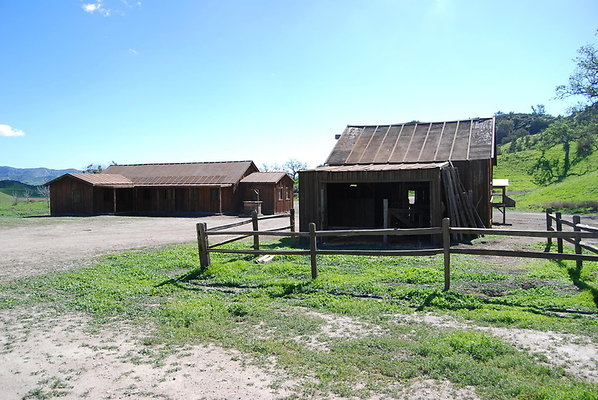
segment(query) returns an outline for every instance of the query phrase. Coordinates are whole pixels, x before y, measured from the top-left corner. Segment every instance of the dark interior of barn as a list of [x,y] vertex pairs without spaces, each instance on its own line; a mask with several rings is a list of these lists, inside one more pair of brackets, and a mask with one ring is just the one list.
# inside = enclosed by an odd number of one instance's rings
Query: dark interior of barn
[[431,227],[430,208],[430,182],[391,182],[377,183],[327,183],[327,229],[350,228],[404,228]]

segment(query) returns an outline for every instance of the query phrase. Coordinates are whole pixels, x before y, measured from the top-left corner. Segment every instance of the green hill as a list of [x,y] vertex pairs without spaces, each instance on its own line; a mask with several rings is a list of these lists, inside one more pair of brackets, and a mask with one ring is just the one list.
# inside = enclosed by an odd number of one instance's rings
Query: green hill
[[[566,212],[598,212],[598,154],[596,150],[586,158],[574,165],[571,169],[569,176],[559,182],[544,186],[537,184],[529,171],[541,154],[540,150],[532,149],[510,153],[506,151],[511,144],[501,145],[501,153],[498,157],[494,172],[494,178],[508,178],[510,182],[509,195],[517,201],[517,209],[530,210],[540,210],[550,207]],[[562,146],[556,146],[545,153],[548,158],[557,159],[562,156]]]
[[30,185],[20,182],[12,180],[0,180],[0,192],[8,195],[12,197],[16,193],[18,197],[24,198],[29,197],[37,198],[41,196],[38,191],[36,186]]

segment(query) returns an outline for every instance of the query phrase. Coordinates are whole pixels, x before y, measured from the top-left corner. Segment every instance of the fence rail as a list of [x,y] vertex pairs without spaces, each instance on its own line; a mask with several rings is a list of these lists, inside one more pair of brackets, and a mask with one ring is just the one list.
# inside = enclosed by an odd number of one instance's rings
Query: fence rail
[[[532,258],[560,260],[576,260],[578,268],[582,268],[582,261],[598,261],[598,255],[585,255],[581,253],[581,239],[598,239],[598,228],[579,225],[579,217],[574,218],[573,232],[551,229],[552,225],[547,223],[547,230],[511,230],[450,227],[450,218],[443,219],[441,227],[407,229],[375,229],[318,231],[314,223],[309,223],[309,232],[295,232],[294,209],[288,214],[259,218],[254,214],[250,220],[207,229],[206,223],[197,223],[199,259],[201,268],[205,270],[210,264],[210,253],[248,254],[259,255],[309,255],[311,262],[311,275],[314,280],[318,276],[317,255],[392,256],[424,256],[444,254],[444,290],[449,290],[451,277],[450,270],[451,263],[450,254],[462,254],[492,256]],[[404,236],[407,235],[442,235],[442,248],[414,250],[354,250],[318,249],[319,238],[329,237],[374,236]],[[550,242],[553,238],[558,240],[560,244],[558,253],[491,249],[457,248],[451,247],[451,236],[464,235],[489,235],[487,234],[509,236],[545,238]],[[295,239],[299,237],[309,238],[309,250],[282,250],[260,249],[259,236],[290,237]],[[267,230],[258,230],[259,220],[290,217],[292,223],[288,226]],[[222,249],[218,246],[252,236],[254,240],[253,250],[231,249]],[[563,254],[562,240],[569,241],[575,245],[575,254]],[[209,236],[226,236],[234,237],[212,245],[209,244]],[[226,231],[227,228],[241,226],[252,222],[253,230]],[[291,231],[282,232],[285,228]]]
[[[580,233],[594,233],[598,232],[598,227],[582,224],[580,216],[576,215],[572,216],[572,221],[565,220],[560,212],[555,212],[549,207],[546,211],[546,219],[547,231],[563,232],[563,225],[573,228],[573,232]],[[581,239],[586,238],[592,238],[592,236],[584,236],[578,235],[574,237],[565,236],[563,237],[557,237],[557,251],[562,254],[563,250],[563,240],[574,245],[575,254],[580,255],[582,254],[582,249],[584,249],[594,253],[598,253],[598,247],[586,242],[582,242]],[[577,259],[576,264],[577,268],[582,268],[582,259]],[[547,250],[551,247],[552,241],[550,237],[547,237]],[[570,231],[566,231],[564,232],[571,233]],[[555,226],[553,227],[553,221]]]

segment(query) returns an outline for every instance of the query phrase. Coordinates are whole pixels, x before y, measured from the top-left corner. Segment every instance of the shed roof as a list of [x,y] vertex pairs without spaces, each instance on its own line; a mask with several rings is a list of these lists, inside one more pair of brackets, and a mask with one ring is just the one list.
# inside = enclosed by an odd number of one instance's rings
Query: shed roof
[[287,173],[283,172],[256,172],[247,176],[241,180],[241,183],[272,183],[276,184],[286,176],[290,179],[292,179]]
[[114,165],[107,168],[101,175],[106,174],[119,174],[125,176],[130,179],[135,186],[228,186],[238,183],[250,168],[257,170],[252,161],[233,161],[231,162],[208,162],[186,163],[144,164]]
[[430,163],[416,163],[394,164],[369,164],[330,166],[319,167],[313,170],[315,171],[342,172],[365,171],[385,171],[408,170],[435,169],[440,169],[448,166],[449,162],[432,162]]
[[416,122],[391,125],[365,126],[358,126],[350,125],[345,129],[325,163],[331,165],[402,163],[494,159],[495,125],[494,118],[477,118],[468,120],[426,123]]
[[45,184],[47,185],[66,177],[71,177],[84,182],[90,184],[94,186],[115,187],[133,187],[132,181],[124,176],[117,174],[108,174],[78,173],[67,173]]

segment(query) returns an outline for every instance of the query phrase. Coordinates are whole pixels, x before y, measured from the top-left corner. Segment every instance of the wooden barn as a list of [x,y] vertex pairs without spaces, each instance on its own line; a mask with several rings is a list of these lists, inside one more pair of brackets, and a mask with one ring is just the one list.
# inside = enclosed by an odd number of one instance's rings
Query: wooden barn
[[[240,189],[242,179],[260,171],[252,161],[214,162],[114,165],[99,174],[74,173],[66,174],[47,183],[50,188],[51,215],[85,215],[114,213],[150,215],[190,215],[206,213],[238,213],[242,207],[244,192]],[[254,185],[258,190],[262,187],[261,183],[243,183],[243,190],[249,192]],[[273,204],[273,212],[289,211],[284,204]]]
[[340,136],[324,166],[299,172],[300,230],[307,231],[309,222],[315,222],[318,229],[358,228],[378,228],[389,227],[402,228],[440,226],[443,217],[450,217],[452,226],[490,227],[492,216],[491,193],[492,169],[495,164],[495,118],[478,118],[469,120],[428,123],[417,122],[392,125],[368,126],[348,126]]

